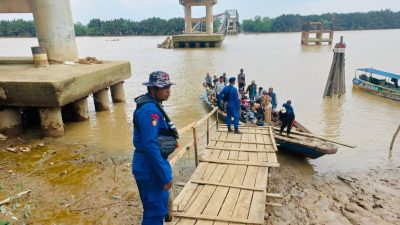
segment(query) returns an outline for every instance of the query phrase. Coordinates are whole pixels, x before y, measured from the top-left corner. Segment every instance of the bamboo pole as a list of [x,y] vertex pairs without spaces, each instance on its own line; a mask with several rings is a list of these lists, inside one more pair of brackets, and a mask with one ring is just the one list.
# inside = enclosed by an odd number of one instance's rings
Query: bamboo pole
[[396,132],[395,133],[391,142],[390,149],[391,151],[393,148],[394,142],[397,136],[400,131],[400,124],[399,127],[398,127]]
[[196,126],[193,126],[192,131],[193,129],[193,141],[194,145],[195,161],[195,166],[197,167],[199,163],[198,152],[197,137]]
[[206,133],[207,137],[206,136],[207,140],[207,146],[209,144],[210,136],[210,131],[209,118],[207,118],[207,129]]

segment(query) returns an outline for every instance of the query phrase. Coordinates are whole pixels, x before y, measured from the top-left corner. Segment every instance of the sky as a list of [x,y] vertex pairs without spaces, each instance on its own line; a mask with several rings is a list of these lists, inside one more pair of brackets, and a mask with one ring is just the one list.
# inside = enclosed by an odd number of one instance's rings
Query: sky
[[[390,9],[394,11],[400,11],[400,0],[218,0],[218,4],[214,8],[214,14],[220,13],[228,9],[239,9],[240,20],[252,18],[256,15],[267,16],[273,18],[283,14],[299,14],[304,15],[315,14],[319,14],[331,12],[343,13],[354,12],[367,12],[373,10]],[[74,22],[80,22],[87,24],[90,19],[95,18],[99,18],[105,20],[120,18],[132,19],[136,21],[152,17],[160,17],[166,19],[176,17],[183,17],[183,7],[179,5],[178,0],[70,0],[71,4]],[[21,19],[33,19],[32,14],[0,14],[0,20]],[[193,17],[200,17],[205,16],[205,7],[195,7],[193,10]]]

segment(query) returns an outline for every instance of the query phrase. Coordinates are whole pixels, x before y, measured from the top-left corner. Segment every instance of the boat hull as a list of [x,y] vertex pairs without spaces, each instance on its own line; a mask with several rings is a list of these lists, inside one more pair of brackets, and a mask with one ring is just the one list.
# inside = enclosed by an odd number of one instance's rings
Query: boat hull
[[355,77],[354,79],[353,77],[353,88],[356,89],[372,94],[398,101],[400,101],[400,91],[393,90],[377,85],[371,83],[360,79]]

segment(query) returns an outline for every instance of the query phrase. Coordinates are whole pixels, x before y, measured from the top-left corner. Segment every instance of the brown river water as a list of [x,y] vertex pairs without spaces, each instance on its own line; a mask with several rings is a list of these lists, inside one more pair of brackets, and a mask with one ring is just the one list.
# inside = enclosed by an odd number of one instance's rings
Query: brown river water
[[[199,118],[209,111],[200,98],[203,90],[201,84],[206,73],[220,75],[225,72],[230,76],[236,76],[240,68],[244,68],[248,82],[254,79],[258,85],[266,88],[273,86],[277,94],[279,106],[288,99],[292,100],[297,119],[314,133],[357,146],[355,149],[340,147],[337,154],[322,157],[315,160],[309,160],[309,164],[299,163],[298,169],[308,174],[332,172],[337,171],[343,172],[395,165],[400,164],[400,138],[396,141],[393,152],[389,152],[389,145],[396,128],[400,122],[400,102],[390,100],[353,90],[351,80],[357,67],[372,67],[400,74],[400,41],[400,30],[376,30],[374,31],[357,31],[335,32],[335,42],[342,34],[347,45],[346,54],[346,95],[340,99],[323,99],[322,97],[333,56],[332,46],[300,46],[300,33],[243,34],[236,36],[227,36],[221,49],[180,49],[168,50],[156,48],[156,44],[162,42],[165,37],[118,37],[118,41],[107,41],[115,37],[79,37],[77,40],[80,57],[95,56],[99,59],[130,60],[133,73],[131,78],[124,83],[128,103],[114,105],[109,112],[95,113],[92,98],[89,98],[90,110],[90,120],[82,123],[67,123],[65,136],[55,142],[86,144],[92,151],[102,151],[115,157],[130,158],[132,153],[132,116],[135,106],[133,99],[140,94],[145,92],[145,87],[140,84],[148,78],[149,73],[156,70],[164,70],[171,74],[176,86],[173,86],[171,99],[166,104],[167,110],[179,128]],[[0,38],[0,56],[30,56],[30,47],[38,44],[36,38]],[[284,164],[298,164],[292,156],[280,155],[279,159]],[[39,131],[34,129],[27,132],[27,136],[35,136]]]

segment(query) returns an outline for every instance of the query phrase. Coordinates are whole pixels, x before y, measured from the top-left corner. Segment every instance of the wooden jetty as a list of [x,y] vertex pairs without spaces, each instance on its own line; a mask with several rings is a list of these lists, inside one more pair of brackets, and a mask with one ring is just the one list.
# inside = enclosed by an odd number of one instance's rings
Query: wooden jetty
[[[265,202],[267,197],[282,197],[278,194],[267,192],[271,167],[279,167],[276,154],[277,150],[273,134],[272,128],[261,130],[254,127],[241,127],[242,134],[229,133],[218,128],[218,119],[216,125],[217,129],[214,137],[210,137],[210,117],[219,112],[215,109],[201,120],[187,126],[180,131],[185,132],[192,129],[197,168],[178,196],[173,200],[174,219],[172,223],[177,225],[190,224],[265,224],[264,216],[266,204],[273,204]],[[207,143],[203,157],[199,158],[197,154],[198,150],[198,143],[196,127],[207,120]],[[178,152],[169,162],[174,163],[182,152]]]

